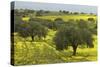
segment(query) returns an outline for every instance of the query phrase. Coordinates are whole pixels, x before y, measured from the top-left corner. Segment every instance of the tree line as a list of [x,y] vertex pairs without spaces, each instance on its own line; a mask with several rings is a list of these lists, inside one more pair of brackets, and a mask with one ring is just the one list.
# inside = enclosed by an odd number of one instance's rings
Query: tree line
[[[15,15],[18,16],[27,16],[32,14],[36,16],[41,16],[48,15],[97,15],[93,13],[89,13],[79,12],[73,12],[65,10],[54,11],[44,10],[38,10],[24,9],[15,9],[14,12]],[[54,14],[52,14],[52,13],[53,13]]]

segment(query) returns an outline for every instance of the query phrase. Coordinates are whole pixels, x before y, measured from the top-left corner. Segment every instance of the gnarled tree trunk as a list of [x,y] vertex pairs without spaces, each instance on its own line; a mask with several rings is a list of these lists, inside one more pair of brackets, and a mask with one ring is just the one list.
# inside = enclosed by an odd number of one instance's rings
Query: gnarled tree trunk
[[34,40],[34,36],[31,36],[32,40],[33,42]]
[[77,47],[79,45],[74,45],[72,46],[73,48],[73,54],[75,57],[76,53]]

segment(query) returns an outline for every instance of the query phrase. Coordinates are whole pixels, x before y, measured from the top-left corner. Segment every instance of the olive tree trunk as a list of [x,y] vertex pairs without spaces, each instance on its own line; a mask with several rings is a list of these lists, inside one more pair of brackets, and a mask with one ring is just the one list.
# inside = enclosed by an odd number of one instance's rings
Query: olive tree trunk
[[33,42],[34,40],[34,36],[31,36],[32,40]]
[[76,53],[77,47],[79,45],[74,45],[72,46],[73,50],[73,54],[75,57]]

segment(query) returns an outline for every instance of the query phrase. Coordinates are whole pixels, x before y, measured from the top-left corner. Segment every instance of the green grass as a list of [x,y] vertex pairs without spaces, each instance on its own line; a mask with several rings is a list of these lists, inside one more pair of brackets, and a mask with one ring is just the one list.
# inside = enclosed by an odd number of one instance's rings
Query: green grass
[[40,64],[55,63],[75,62],[92,61],[96,61],[97,59],[97,36],[93,36],[94,38],[94,42],[93,42],[95,46],[94,48],[82,48],[78,47],[77,51],[77,55],[76,56],[72,56],[72,52],[73,52],[71,47],[68,47],[68,50],[65,49],[64,51],[57,51],[55,48],[55,46],[52,40],[56,32],[57,31],[49,30],[47,37],[43,40],[38,40],[37,38],[34,42],[30,42],[30,37],[26,39],[28,40],[26,41],[24,41],[24,38],[22,38],[16,35],[14,35],[15,37],[15,41],[14,45],[15,51],[14,57],[15,61],[15,65],[31,64]]

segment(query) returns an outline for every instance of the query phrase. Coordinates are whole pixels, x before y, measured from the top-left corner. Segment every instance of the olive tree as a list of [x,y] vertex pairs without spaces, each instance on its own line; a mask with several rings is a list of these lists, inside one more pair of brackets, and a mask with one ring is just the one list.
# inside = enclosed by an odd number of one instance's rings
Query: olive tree
[[59,29],[62,24],[64,24],[64,22],[62,18],[57,18],[54,20],[53,27],[55,30]]
[[81,26],[76,23],[77,24],[75,24],[74,20],[72,24],[72,21],[70,24],[70,22],[67,24],[62,25],[62,26],[55,35],[54,39],[53,39],[55,43],[57,51],[58,50],[62,50],[69,46],[72,46],[73,50],[73,55],[76,55],[76,52],[78,45],[84,45],[82,44],[86,45],[85,44],[89,46],[89,47],[93,47],[93,43],[91,42],[93,42],[92,35],[90,31],[91,30],[87,30],[89,29],[82,27],[83,28],[78,27]]
[[29,24],[29,28],[30,36],[31,36],[33,41],[34,41],[34,37],[37,36],[40,38],[44,37],[45,38],[47,34],[48,30],[45,26],[42,25],[37,22],[30,22]]
[[34,41],[35,36],[39,36],[37,37],[40,38],[44,37],[45,38],[47,34],[48,29],[42,25],[37,22],[31,21],[28,23],[24,22],[21,24],[20,25],[19,32],[18,30],[19,35],[25,38],[27,37],[31,37],[32,41]]

